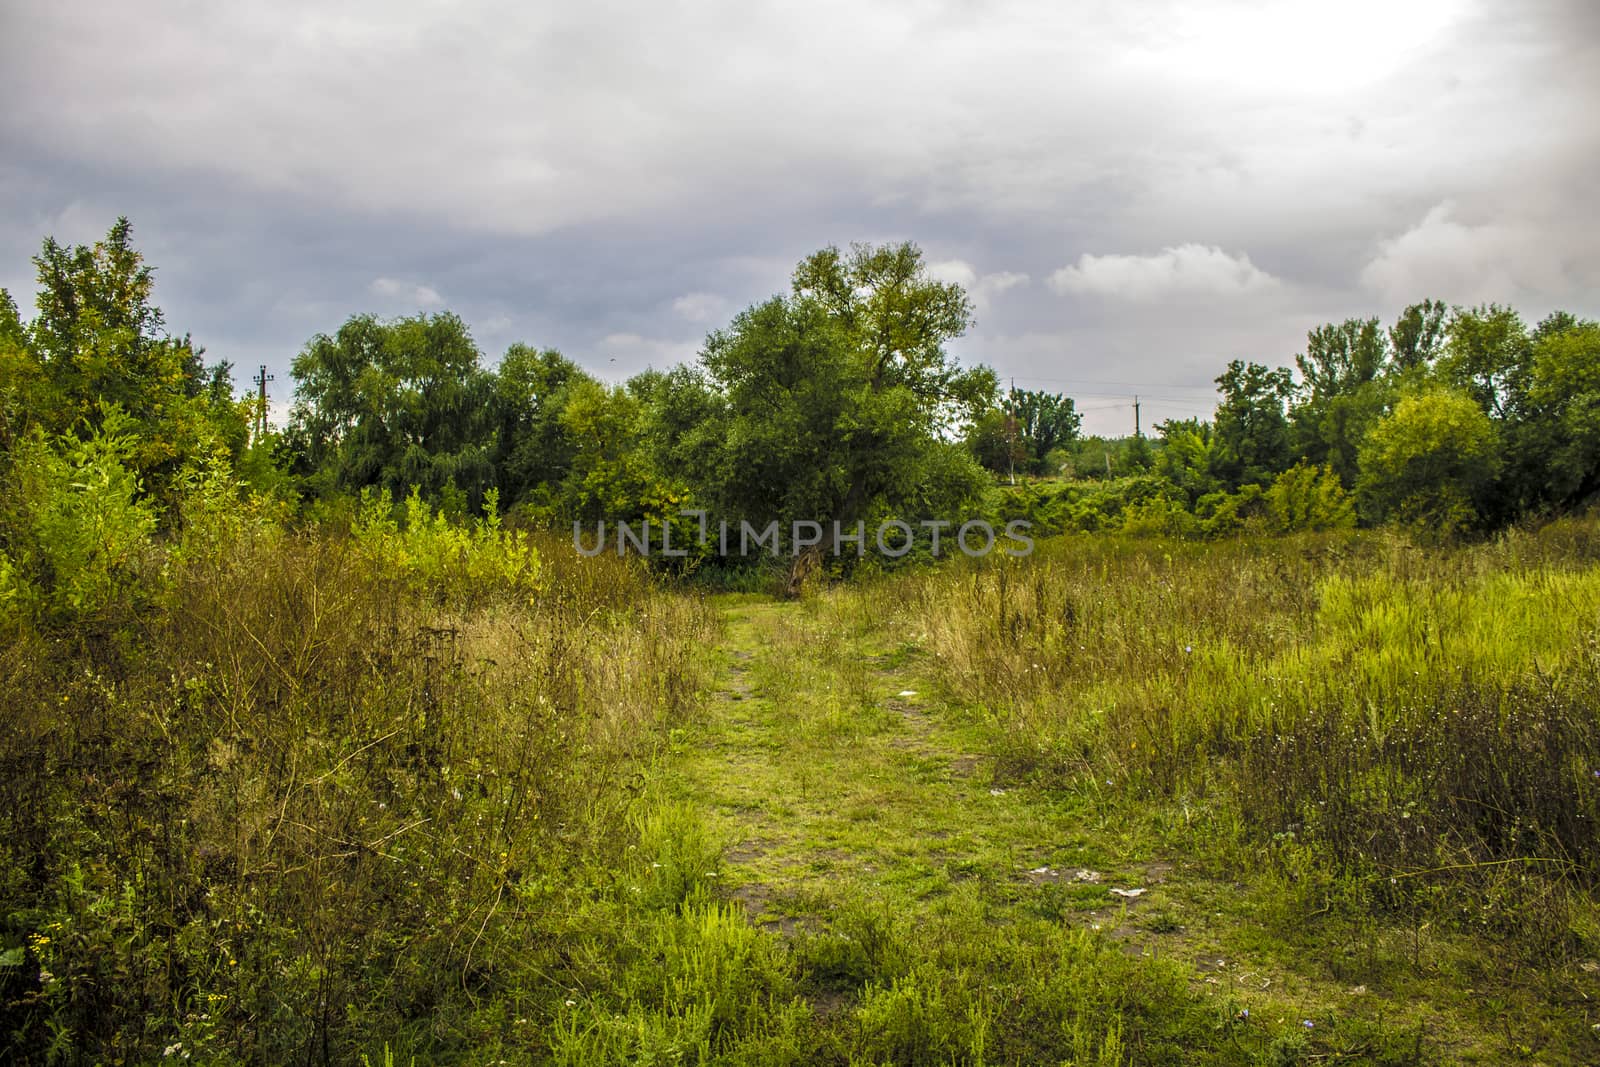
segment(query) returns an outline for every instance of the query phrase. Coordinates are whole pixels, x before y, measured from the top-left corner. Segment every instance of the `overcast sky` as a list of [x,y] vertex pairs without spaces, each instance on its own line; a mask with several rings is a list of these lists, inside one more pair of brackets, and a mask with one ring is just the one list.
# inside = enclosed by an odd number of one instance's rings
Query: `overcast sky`
[[1421,298],[1512,303],[1532,322],[1555,307],[1600,315],[1600,5],[1588,0],[1094,3],[866,2],[743,3],[167,2],[133,4],[8,0],[0,13],[0,280],[28,311],[39,241],[90,242],[128,214],[171,326],[235,365],[241,381],[266,362],[282,409],[292,392],[287,364],[309,338],[362,311],[393,315],[449,308],[464,316],[491,363],[514,341],[556,347],[607,379],[694,358],[704,336],[744,306],[784,290],[796,260],[829,242],[916,240],[937,274],[968,286],[978,326],[953,349],[1017,382],[1077,397],[1091,431],[1124,432],[1138,392],[1146,423],[1210,411],[1214,377],[1232,357],[1287,365],[1317,322],[1396,311]]

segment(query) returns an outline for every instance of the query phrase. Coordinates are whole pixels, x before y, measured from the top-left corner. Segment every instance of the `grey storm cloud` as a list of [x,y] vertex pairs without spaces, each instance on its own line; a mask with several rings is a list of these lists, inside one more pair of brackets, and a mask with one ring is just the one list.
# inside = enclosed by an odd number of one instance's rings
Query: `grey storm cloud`
[[402,314],[448,307],[465,316],[491,358],[513,340],[557,347],[607,376],[692,358],[703,336],[744,306],[783,289],[794,261],[824,243],[916,239],[935,273],[970,289],[979,324],[956,348],[1024,385],[1078,395],[1093,429],[1123,429],[1130,394],[1145,396],[1146,419],[1205,413],[1213,377],[1230,357],[1286,364],[1318,321],[1395,311],[1419,298],[1511,302],[1534,318],[1557,306],[1592,315],[1600,285],[1600,227],[1591,208],[1600,126],[1588,112],[1600,93],[1600,8],[1580,0],[1503,5],[1463,0],[1296,5],[1228,0],[1162,3],[614,3],[96,4],[60,0],[9,5],[1,20],[0,282],[25,301],[32,288],[28,258],[44,235],[89,241],[126,213],[157,275],[169,323],[242,368],[266,362],[287,397],[287,363],[308,337],[359,311]]

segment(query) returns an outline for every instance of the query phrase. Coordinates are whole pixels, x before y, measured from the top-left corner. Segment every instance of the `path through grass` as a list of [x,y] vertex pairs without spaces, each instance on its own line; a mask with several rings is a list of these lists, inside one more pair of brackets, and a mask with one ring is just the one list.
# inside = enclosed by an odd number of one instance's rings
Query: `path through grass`
[[665,800],[691,806],[723,851],[719,896],[742,904],[751,922],[788,942],[801,976],[800,987],[839,1057],[861,1062],[1279,1062],[1417,1062],[1421,1021],[1418,1012],[1356,1004],[1373,994],[1314,965],[1288,967],[1289,949],[1267,953],[1238,909],[1239,887],[1208,879],[1183,855],[1163,854],[1153,820],[1132,816],[1106,792],[1047,790],[1011,778],[995,760],[992,727],[939,696],[916,634],[895,634],[885,625],[845,628],[817,602],[785,603],[733,595],[718,601],[725,621],[716,688],[699,722],[678,732],[663,783]]

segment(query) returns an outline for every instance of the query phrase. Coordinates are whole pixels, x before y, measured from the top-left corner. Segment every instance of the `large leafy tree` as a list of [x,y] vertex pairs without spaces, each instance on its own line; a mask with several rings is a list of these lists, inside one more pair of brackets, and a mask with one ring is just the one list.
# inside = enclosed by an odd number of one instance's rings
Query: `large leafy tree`
[[1192,508],[1199,499],[1218,489],[1217,479],[1211,474],[1211,453],[1214,432],[1210,423],[1194,418],[1179,420],[1167,420],[1157,424],[1156,429],[1160,437],[1161,447],[1156,451],[1153,464],[1155,473],[1163,477],[1183,494],[1184,502]]
[[1541,329],[1533,352],[1527,396],[1527,417],[1518,451],[1538,460],[1533,466],[1538,501],[1555,506],[1578,506],[1600,496],[1600,324],[1580,323],[1568,316],[1567,321],[1551,329]]
[[956,425],[992,404],[997,380],[987,368],[962,369],[944,349],[969,326],[970,305],[961,287],[930,278],[916,245],[855,246],[846,254],[831,246],[804,259],[793,273],[792,293],[742,311],[728,328],[709,335],[701,359],[711,382],[727,397],[727,415],[721,491],[723,505],[748,518],[836,520],[848,525],[886,507],[923,510],[947,505],[980,483],[972,460],[957,458],[946,438]]
[[1375,317],[1324,325],[1308,332],[1306,351],[1295,358],[1301,377],[1300,397],[1291,410],[1294,452],[1313,464],[1330,466],[1346,487],[1355,485],[1360,442],[1386,406],[1389,391],[1381,377],[1388,353],[1386,338]]
[[1474,399],[1462,391],[1436,387],[1428,391],[1404,397],[1371,431],[1362,449],[1358,493],[1364,511],[1373,519],[1393,519],[1430,534],[1447,536],[1478,524],[1499,462],[1497,428]]
[[1290,432],[1284,406],[1292,391],[1292,378],[1287,368],[1270,369],[1263,365],[1234,360],[1216,381],[1223,397],[1215,413],[1209,460],[1213,476],[1231,490],[1247,484],[1265,485],[1289,466],[1291,458]]
[[728,402],[698,367],[681,365],[664,372],[650,369],[629,380],[628,390],[642,404],[641,446],[657,470],[666,472],[696,487],[699,499],[716,500],[722,496],[728,470],[723,461],[728,425]]
[[1033,467],[1034,454],[1024,436],[1020,419],[1007,407],[995,407],[977,416],[968,427],[965,438],[968,447],[981,466],[994,473],[1014,478],[1018,471],[1025,474]]
[[48,237],[33,260],[37,275],[36,316],[25,326],[10,295],[0,291],[0,364],[6,384],[0,388],[0,443],[8,444],[32,427],[51,434],[98,431],[109,411],[119,411],[132,446],[128,462],[146,490],[163,499],[172,493],[175,476],[190,459],[222,449],[236,458],[245,445],[242,412],[233,395],[228,364],[205,368],[200,347],[166,332],[163,314],[153,300],[154,272],[134,246],[130,221],[120,217],[103,239],[91,245],[65,246]]
[[1522,319],[1515,310],[1495,303],[1472,308],[1457,308],[1450,320],[1445,350],[1436,367],[1444,380],[1467,393],[1491,416],[1498,419],[1514,419],[1520,417],[1532,356],[1532,341]]
[[1035,473],[1043,473],[1047,456],[1053,451],[1066,445],[1077,437],[1082,419],[1070,397],[1040,391],[1014,390],[1008,395],[1007,406],[1027,453],[1029,469]]
[[351,317],[334,336],[316,335],[292,363],[297,395],[288,434],[305,472],[318,492],[350,492],[369,487],[387,489],[398,497],[414,486],[449,506],[476,510],[496,479],[491,457],[494,425],[494,378],[480,366],[479,352],[462,320],[449,312],[384,321],[368,314]]
[[570,472],[578,447],[562,417],[575,387],[594,380],[574,363],[553,349],[539,349],[519,343],[508,348],[494,376],[493,461],[503,501],[508,505],[520,503],[547,510],[555,501],[554,490]]
[[1400,374],[1430,367],[1443,351],[1449,308],[1441,301],[1428,299],[1407,307],[1388,331],[1393,369]]

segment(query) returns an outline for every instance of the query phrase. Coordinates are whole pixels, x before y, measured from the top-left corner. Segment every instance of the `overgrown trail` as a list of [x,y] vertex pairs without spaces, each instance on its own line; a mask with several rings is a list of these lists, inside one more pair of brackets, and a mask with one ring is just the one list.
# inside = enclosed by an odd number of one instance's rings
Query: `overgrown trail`
[[[1108,781],[1052,790],[1011,778],[996,760],[996,724],[941,698],[919,634],[894,632],[892,619],[845,621],[823,600],[792,602],[729,595],[716,600],[723,619],[714,690],[697,721],[679,729],[659,781],[667,799],[690,807],[721,849],[720,895],[743,906],[751,922],[796,944],[810,974],[827,974],[836,945],[876,939],[899,946],[902,973],[943,974],[954,956],[982,956],[985,974],[962,979],[994,994],[980,1012],[1038,1011],[1033,1017],[1049,1027],[1076,1011],[1071,1048],[1109,1050],[1102,1062],[1251,1063],[1301,1049],[1308,1034],[1351,1053],[1343,1062],[1417,1063],[1424,1032],[1440,1062],[1494,1062],[1474,1054],[1485,1038],[1470,1000],[1443,984],[1424,995],[1389,959],[1402,949],[1374,929],[1302,941],[1269,931],[1273,895],[1205,873],[1184,847],[1188,815],[1179,805],[1145,811]],[[885,968],[874,965],[806,989],[818,1016],[851,1027],[849,1012],[870,1012],[863,995]],[[1102,986],[1088,992],[1059,985],[1065,967]],[[977,952],[940,946],[993,942]],[[1027,1050],[1029,1037],[1003,1038]],[[1003,1057],[1027,1063],[1033,1051]]]
[[1124,851],[1116,827],[1085,823],[1085,813],[998,778],[980,727],[943,705],[928,682],[914,636],[879,633],[847,638],[825,628],[804,604],[730,597],[722,599],[725,622],[718,683],[704,720],[682,739],[672,781],[679,797],[697,806],[714,835],[726,844],[725,891],[759,923],[789,932],[823,918],[837,901],[868,894],[911,913],[969,881],[989,900],[1069,912],[1083,925],[1114,928],[1142,903],[1139,891],[1166,878],[1166,864],[1116,864],[1111,855]]

